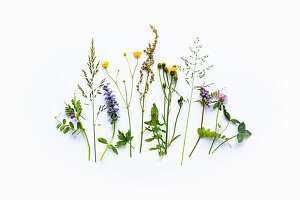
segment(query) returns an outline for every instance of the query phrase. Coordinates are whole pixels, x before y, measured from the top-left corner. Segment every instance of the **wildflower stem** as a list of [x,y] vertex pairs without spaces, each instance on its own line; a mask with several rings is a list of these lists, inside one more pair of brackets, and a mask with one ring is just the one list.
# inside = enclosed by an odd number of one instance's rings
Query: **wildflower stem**
[[105,150],[102,155],[100,159],[101,162],[105,154],[113,139],[115,134],[115,122],[113,125],[113,130],[114,128],[112,137],[110,141],[107,145]]
[[[128,105],[130,106],[132,98],[133,90],[133,85],[134,77],[136,70],[136,69],[138,65],[138,60],[137,58],[137,62],[132,75],[131,71],[130,70],[131,76],[131,90],[130,99]],[[127,60],[128,62],[128,59]]]
[[126,103],[126,102],[120,89],[118,85],[117,80],[114,80],[109,73],[107,69],[106,70],[106,71],[111,80],[113,81],[117,88],[121,96],[124,103],[125,105]]
[[[203,122],[204,114],[205,104],[203,103],[202,115],[201,122],[201,129],[203,126]],[[197,145],[201,137],[199,136],[197,141],[192,150],[189,156],[190,158]]]
[[194,85],[195,73],[196,67],[196,63],[198,58],[197,54],[196,54],[194,66],[192,76],[192,84],[191,89],[189,102],[188,113],[186,123],[185,131],[184,140],[182,153],[181,162],[181,167],[183,163],[184,152],[185,148],[186,138],[188,127],[189,119],[191,104],[193,95]]
[[216,149],[211,153],[213,153],[221,146],[226,142],[227,142],[237,136],[238,135],[235,135],[233,136],[227,140],[222,142],[221,144],[216,147]]
[[[141,135],[140,148],[140,154],[142,150],[143,137],[144,127],[144,109],[145,97],[143,94],[142,98],[142,102],[141,106],[142,114],[141,131]],[[147,76],[145,84],[145,90],[143,91],[146,91],[146,89],[148,82],[149,75],[147,72]]]
[[168,101],[167,108],[167,113],[166,128],[166,138],[165,143],[166,141],[165,150],[165,154],[167,154],[168,142],[168,135],[169,121],[170,107],[172,94],[171,90],[171,86],[173,82],[173,81],[174,80],[172,76],[170,83],[170,85],[168,85],[168,96],[167,103]]
[[90,159],[90,144],[86,133],[84,129],[83,131],[84,135],[85,135],[88,146],[89,152],[89,161]]
[[180,106],[180,107],[177,114],[175,121],[173,134],[169,144],[169,147],[173,141],[175,135],[176,129],[176,127],[178,119],[182,106]]
[[[129,129],[131,135],[131,125],[130,114],[130,110],[129,106],[128,99],[127,91],[125,81],[122,83],[124,84],[125,92],[126,102],[126,106],[128,117]],[[129,141],[130,149],[130,157],[132,157],[132,149],[131,140]]]
[[[219,104],[216,118],[215,133],[217,130],[218,120],[218,116],[220,108],[220,106]],[[208,155],[209,154],[210,154],[213,147],[214,143],[216,139],[216,137],[214,137],[213,141],[210,147]]]
[[[93,122],[93,134],[94,138],[93,136],[94,144],[94,152],[95,156],[94,154],[95,161],[96,163],[96,141],[95,126],[95,118],[94,114],[95,116],[94,111],[95,113],[94,104],[94,95],[92,92],[92,108]],[[93,88],[92,86],[92,90],[93,92]]]

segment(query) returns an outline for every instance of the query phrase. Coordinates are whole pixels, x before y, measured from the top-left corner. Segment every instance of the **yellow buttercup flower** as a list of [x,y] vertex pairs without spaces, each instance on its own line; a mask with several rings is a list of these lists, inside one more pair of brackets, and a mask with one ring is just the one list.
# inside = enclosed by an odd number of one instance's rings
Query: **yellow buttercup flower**
[[125,52],[122,54],[125,56],[127,56],[127,53]]
[[136,51],[138,52],[133,52],[133,55],[137,58],[139,58],[142,53],[143,52],[140,52]]
[[172,72],[177,72],[178,68],[179,67],[167,67],[167,69],[169,74]]
[[109,62],[105,62],[101,63],[103,68],[107,68],[109,64]]

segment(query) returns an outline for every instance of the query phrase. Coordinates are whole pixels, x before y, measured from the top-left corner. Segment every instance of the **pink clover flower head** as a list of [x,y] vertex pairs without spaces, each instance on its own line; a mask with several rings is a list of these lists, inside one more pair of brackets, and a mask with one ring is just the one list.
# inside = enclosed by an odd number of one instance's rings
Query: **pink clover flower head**
[[71,120],[72,119],[76,116],[75,115],[74,113],[70,113]]
[[219,92],[216,96],[216,99],[220,102],[225,102],[228,98],[226,94],[220,92],[220,94]]

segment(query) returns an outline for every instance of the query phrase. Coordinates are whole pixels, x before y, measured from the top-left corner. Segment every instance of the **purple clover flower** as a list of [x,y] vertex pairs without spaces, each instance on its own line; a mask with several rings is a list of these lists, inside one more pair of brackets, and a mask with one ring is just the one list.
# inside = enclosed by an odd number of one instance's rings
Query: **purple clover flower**
[[71,120],[72,119],[76,116],[75,115],[74,113],[70,113]]
[[115,123],[119,117],[117,113],[119,111],[119,107],[118,109],[119,104],[117,103],[115,95],[112,95],[112,93],[113,91],[108,87],[109,83],[107,83],[107,84],[103,86],[103,90],[105,91],[104,96],[106,96],[105,98],[106,106],[108,111],[107,112],[110,116],[113,124],[114,123]]
[[216,96],[216,98],[218,101],[223,103],[223,102],[227,100],[227,98],[228,98],[226,94],[222,93],[218,93]]
[[205,90],[206,89],[201,89],[200,91],[200,95],[202,98],[202,103],[205,105],[209,105],[211,99],[210,96],[209,91]]

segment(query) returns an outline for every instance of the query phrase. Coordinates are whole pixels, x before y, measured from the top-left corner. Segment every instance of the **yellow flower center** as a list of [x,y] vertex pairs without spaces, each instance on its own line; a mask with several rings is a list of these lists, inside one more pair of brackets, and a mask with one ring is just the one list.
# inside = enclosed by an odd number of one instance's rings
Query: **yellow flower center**
[[107,68],[109,64],[109,62],[105,62],[101,63],[103,68]]
[[138,52],[133,52],[133,55],[137,58],[139,58],[142,53],[143,52],[140,52],[136,51]]

